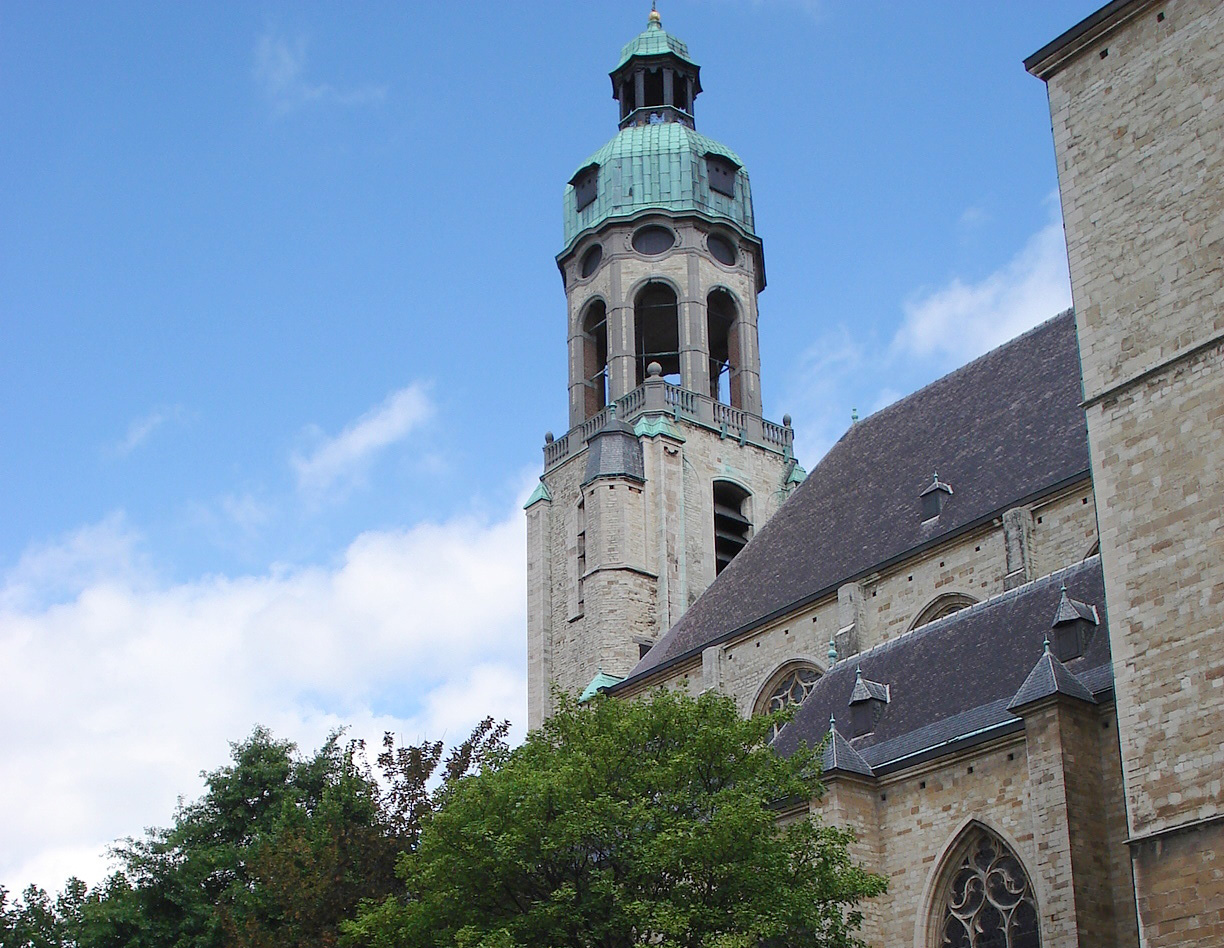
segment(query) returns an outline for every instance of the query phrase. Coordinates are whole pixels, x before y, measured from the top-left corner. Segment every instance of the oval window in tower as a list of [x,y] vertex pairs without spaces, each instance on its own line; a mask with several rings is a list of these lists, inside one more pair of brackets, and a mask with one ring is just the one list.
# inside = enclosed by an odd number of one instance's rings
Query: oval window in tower
[[661,254],[671,249],[675,243],[675,234],[667,228],[659,225],[647,225],[637,230],[634,234],[632,240],[632,246],[639,253],[652,256]]
[[581,260],[580,269],[581,277],[586,278],[591,276],[599,266],[602,260],[602,246],[596,243],[586,251]]
[[734,266],[737,259],[737,252],[735,246],[730,239],[720,234],[710,234],[707,238],[707,246],[712,256],[719,262],[727,266]]

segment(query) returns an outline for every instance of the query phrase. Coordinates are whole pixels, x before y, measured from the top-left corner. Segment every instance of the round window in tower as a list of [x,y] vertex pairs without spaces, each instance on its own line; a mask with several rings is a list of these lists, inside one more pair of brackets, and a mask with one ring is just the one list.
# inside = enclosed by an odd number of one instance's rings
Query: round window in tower
[[734,266],[737,259],[737,252],[734,244],[726,237],[719,234],[710,234],[707,238],[707,246],[712,256],[719,262],[727,266]]
[[675,243],[675,235],[671,230],[659,225],[647,225],[636,231],[633,236],[632,245],[637,252],[652,256],[664,253],[672,248]]
[[602,260],[602,246],[596,243],[586,251],[581,260],[580,269],[581,277],[584,278],[590,277],[598,268]]

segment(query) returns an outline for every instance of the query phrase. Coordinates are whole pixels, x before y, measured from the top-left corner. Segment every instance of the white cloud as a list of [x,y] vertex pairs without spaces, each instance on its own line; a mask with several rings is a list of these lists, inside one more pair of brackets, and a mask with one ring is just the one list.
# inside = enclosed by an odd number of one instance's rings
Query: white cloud
[[1070,284],[1061,221],[1055,220],[1035,234],[1007,264],[976,283],[967,283],[956,277],[938,290],[921,293],[904,304],[904,320],[892,342],[891,353],[894,357],[942,358],[958,364],[978,356],[1071,306]]
[[313,83],[307,80],[305,74],[307,40],[301,37],[291,43],[282,37],[266,33],[257,43],[254,55],[254,76],[276,111],[287,113],[314,103],[325,102],[345,106],[357,106],[375,104],[385,100],[387,89],[381,85],[367,85],[345,90],[339,89],[328,83]]
[[177,796],[199,794],[199,772],[225,763],[228,741],[241,739],[259,722],[308,749],[318,746],[328,731],[344,724],[374,748],[385,729],[413,740],[426,736],[456,739],[486,714],[523,721],[524,535],[518,509],[501,521],[465,519],[361,535],[328,567],[277,566],[254,576],[209,576],[178,584],[162,583],[141,564],[138,539],[117,516],[29,554],[0,582],[0,667],[7,671],[0,697],[0,780],[8,818],[0,822],[0,882],[14,890],[31,881],[56,889],[70,873],[96,880],[105,868],[104,848],[115,839],[170,821]]
[[389,395],[382,404],[372,409],[350,424],[335,438],[324,438],[308,456],[296,456],[292,462],[297,474],[299,486],[306,494],[317,497],[338,484],[348,482],[360,475],[374,455],[405,437],[432,414],[432,405],[423,385],[414,383]]
[[110,445],[108,451],[111,455],[120,457],[125,456],[142,444],[159,428],[168,421],[182,421],[184,411],[180,405],[157,408],[146,415],[131,422],[124,437]]

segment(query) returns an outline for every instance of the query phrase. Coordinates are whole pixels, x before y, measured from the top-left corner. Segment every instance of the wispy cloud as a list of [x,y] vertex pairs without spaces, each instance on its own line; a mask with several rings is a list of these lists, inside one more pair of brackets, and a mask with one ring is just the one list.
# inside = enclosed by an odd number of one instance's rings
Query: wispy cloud
[[223,765],[228,741],[242,739],[257,721],[308,748],[342,725],[375,747],[383,731],[455,740],[487,713],[522,723],[525,697],[523,644],[524,522],[517,505],[491,519],[466,518],[360,535],[327,567],[281,565],[241,575],[215,575],[167,583],[141,564],[141,541],[117,516],[30,551],[0,582],[0,667],[17,670],[0,690],[0,717],[6,724],[0,773],[7,811],[22,814],[21,820],[0,820],[0,883],[14,890],[31,881],[57,889],[71,872],[94,882],[104,873],[106,844],[172,818],[176,797],[200,792],[199,770]]
[[182,406],[173,405],[158,408],[143,416],[132,421],[129,425],[125,435],[108,446],[107,453],[116,457],[126,456],[149,439],[152,434],[169,421],[182,421],[184,414]]
[[312,104],[327,103],[343,106],[362,106],[380,103],[386,98],[387,89],[385,85],[368,84],[351,88],[338,88],[330,83],[310,81],[305,74],[307,58],[307,42],[303,36],[292,41],[269,32],[260,38],[254,51],[254,77],[277,113],[288,113]]
[[422,384],[415,383],[390,394],[383,403],[351,423],[337,436],[323,439],[308,455],[293,457],[293,463],[301,490],[316,499],[334,487],[350,485],[355,478],[360,476],[375,455],[404,438],[432,414],[432,404]]
[[867,346],[843,325],[824,334],[804,351],[783,402],[796,421],[795,456],[808,465],[815,463],[844,432],[852,420],[845,402],[847,383],[851,378],[861,378],[865,365],[871,361],[866,358]]
[[800,357],[782,403],[796,418],[796,456],[809,466],[817,462],[850,425],[852,407],[862,419],[913,390],[1068,308],[1071,297],[1061,222],[1057,218],[1032,236],[1010,260],[978,282],[955,277],[939,288],[918,291],[902,304],[900,325],[882,346],[870,334],[854,333],[844,324],[823,333]]
[[938,358],[957,363],[976,357],[1063,310],[1071,305],[1070,283],[1061,220],[1054,220],[1030,238],[1023,248],[1001,268],[977,282],[966,282],[957,277],[938,289],[918,293],[903,305],[904,321],[892,341],[891,353],[895,358]]

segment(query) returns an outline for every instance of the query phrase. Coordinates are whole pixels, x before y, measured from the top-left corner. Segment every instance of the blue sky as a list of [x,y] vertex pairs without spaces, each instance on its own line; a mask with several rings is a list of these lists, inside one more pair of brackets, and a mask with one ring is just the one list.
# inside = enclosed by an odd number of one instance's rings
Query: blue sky
[[[564,300],[553,257],[561,248],[560,193],[573,170],[616,131],[608,74],[622,44],[644,28],[648,4],[535,3],[8,4],[0,13],[0,326],[0,665],[16,683],[0,701],[8,726],[0,745],[0,790],[30,818],[0,831],[0,884],[59,884],[69,871],[96,878],[107,841],[170,819],[174,803],[258,721],[310,747],[340,723],[375,741],[383,730],[454,737],[487,712],[523,720],[522,498],[539,472],[543,431],[565,425]],[[749,167],[770,282],[760,301],[765,414],[793,414],[801,460],[810,467],[848,424],[1054,313],[1069,302],[1045,91],[1019,60],[1091,12],[1098,2],[852,3],[829,0],[666,0],[662,19],[703,65],[698,129],[737,150]]]

